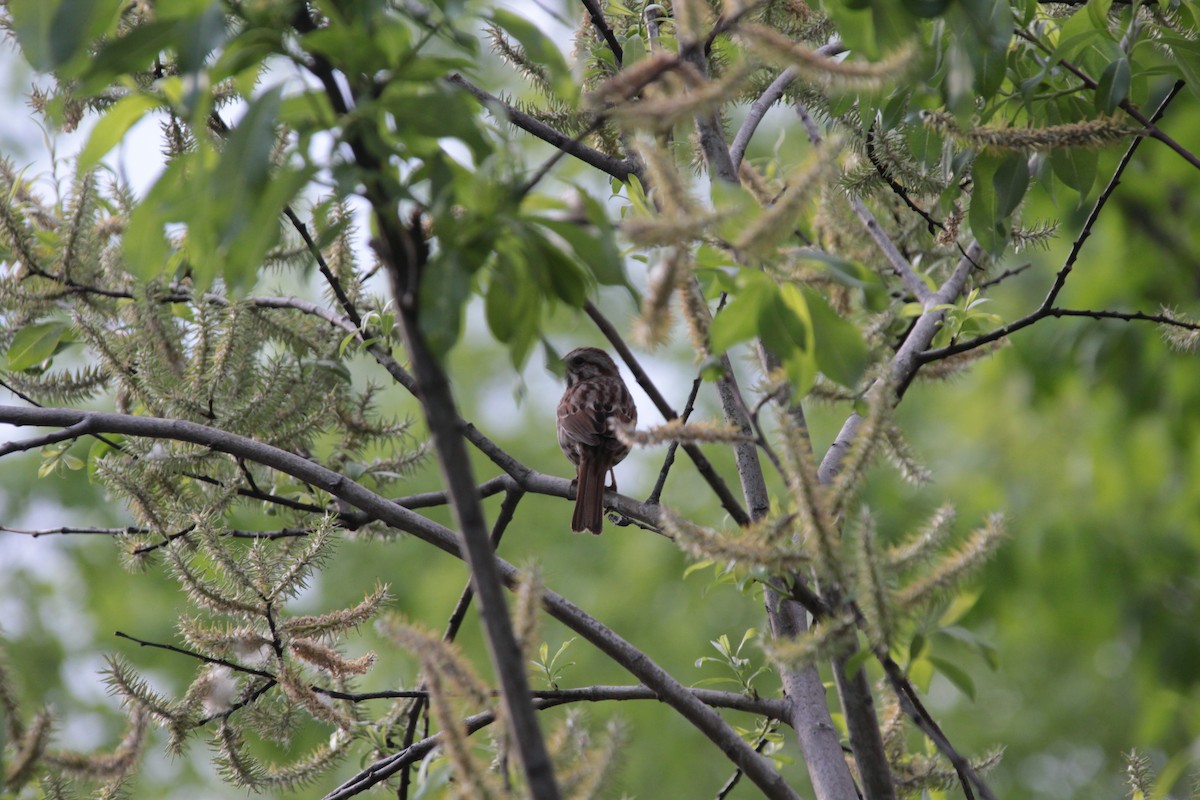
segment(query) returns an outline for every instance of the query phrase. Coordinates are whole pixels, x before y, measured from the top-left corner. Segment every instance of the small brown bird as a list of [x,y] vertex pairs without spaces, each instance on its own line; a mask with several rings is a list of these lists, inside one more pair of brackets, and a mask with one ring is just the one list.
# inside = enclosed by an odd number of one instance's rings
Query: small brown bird
[[560,447],[569,460],[576,465],[576,502],[571,527],[574,532],[590,531],[595,534],[601,534],[604,508],[605,476],[612,472],[612,490],[617,490],[613,467],[628,455],[630,448],[617,439],[615,432],[616,427],[637,425],[637,410],[631,395],[611,357],[600,349],[582,346],[564,356],[567,386],[557,408],[557,431]]

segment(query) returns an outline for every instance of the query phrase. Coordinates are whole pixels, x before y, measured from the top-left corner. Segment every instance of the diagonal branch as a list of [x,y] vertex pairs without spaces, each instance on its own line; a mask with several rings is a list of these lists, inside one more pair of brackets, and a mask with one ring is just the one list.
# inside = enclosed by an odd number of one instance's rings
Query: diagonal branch
[[[735,135],[730,148],[730,157],[735,170],[739,168],[751,139],[770,107],[780,99],[788,87],[800,74],[799,68],[793,65],[785,69],[749,107],[746,116]],[[818,48],[816,52],[826,57],[832,57],[846,51],[844,45],[839,41],[833,41]]]
[[[63,408],[34,408],[0,405],[0,422],[20,426],[70,426],[87,419],[98,431],[189,442],[260,464],[297,478],[354,506],[389,525],[410,534],[455,557],[462,558],[460,539],[454,531],[400,506],[337,473],[296,454],[237,435],[192,422]],[[541,597],[545,610],[588,641],[637,678],[710,739],[768,797],[795,800],[796,795],[768,761],[754,751],[721,716],[635,646],[558,593],[547,589]],[[494,556],[494,565],[507,587],[517,585],[521,572],[506,560]]]
[[[517,506],[524,495],[524,490],[513,489],[507,491],[492,529],[491,540],[493,550],[497,550],[502,536],[511,522]],[[462,591],[448,621],[442,640],[450,643],[455,639],[464,620],[474,595],[473,587],[469,581]],[[428,702],[427,694],[422,694],[415,699],[406,713],[408,717],[401,749],[406,749],[413,744],[421,715]],[[405,800],[408,796],[411,780],[411,771],[406,768],[401,776],[400,786],[397,792],[398,800]],[[424,690],[426,686],[424,679],[419,689]]]
[[406,228],[388,216],[387,210],[376,205],[373,210],[382,235],[377,248],[390,276],[401,331],[417,385],[417,395],[460,535],[461,551],[468,564],[483,626],[487,648],[501,691],[501,702],[530,794],[535,800],[557,800],[561,796],[548,750],[530,699],[525,659],[512,624],[483,510],[449,378],[422,331],[420,309],[416,299],[426,262],[423,242],[418,238],[419,216]]
[[[1157,117],[1147,118],[1127,97],[1123,97],[1117,105],[1146,129],[1142,135],[1159,141],[1168,147],[1195,168],[1200,169],[1200,158],[1182,145],[1156,125]],[[1097,81],[1069,60],[1060,59],[1056,62],[1081,81],[1089,90],[1096,91],[1099,87]],[[1015,28],[1015,34],[1031,43],[1048,55],[1053,56],[1055,51],[1032,34],[1020,28]],[[1177,81],[1172,95],[1183,86],[1184,81]]]
[[[917,297],[923,303],[927,303],[933,293],[892,241],[862,200],[856,196],[851,196],[847,199],[855,214],[860,220],[870,236],[901,280],[907,290]],[[814,146],[821,144],[824,138],[817,124],[804,105],[798,103],[795,107],[796,112],[806,130],[808,137]]]
[[449,83],[465,90],[486,106],[499,110],[509,122],[564,152],[595,168],[623,182],[636,170],[630,162],[613,157],[587,146],[487,92],[456,73],[446,79]]
[[750,106],[746,116],[734,137],[730,150],[730,158],[735,169],[739,169],[746,151],[755,132],[771,106],[781,98],[788,85],[800,74],[799,68],[793,65],[784,70]]
[[592,23],[596,30],[607,43],[615,58],[618,69],[623,65],[623,49],[605,18],[599,3],[595,0],[581,0],[589,15]]

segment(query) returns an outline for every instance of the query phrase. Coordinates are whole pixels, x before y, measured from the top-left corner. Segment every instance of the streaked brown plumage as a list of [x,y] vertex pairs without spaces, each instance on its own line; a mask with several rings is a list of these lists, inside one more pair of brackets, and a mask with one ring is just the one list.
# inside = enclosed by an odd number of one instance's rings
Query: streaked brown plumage
[[[637,425],[637,411],[632,397],[611,357],[599,348],[585,347],[575,349],[565,356],[567,386],[558,405],[557,420],[558,441],[563,452],[576,466],[576,502],[571,529],[576,532],[589,531],[599,535],[602,528],[604,508],[605,476],[629,454],[629,447],[618,440],[615,434],[616,426]],[[611,489],[616,490],[615,473]]]

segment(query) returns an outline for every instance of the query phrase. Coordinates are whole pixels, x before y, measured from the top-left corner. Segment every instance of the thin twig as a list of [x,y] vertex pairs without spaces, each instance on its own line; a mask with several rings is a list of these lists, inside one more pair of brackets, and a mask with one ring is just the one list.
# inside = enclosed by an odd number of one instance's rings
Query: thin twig
[[904,710],[922,732],[935,744],[937,748],[951,763],[959,777],[960,784],[967,800],[974,800],[973,786],[985,800],[996,800],[996,796],[966,758],[957,752],[922,702],[917,692],[898,665],[882,647],[876,650],[875,655],[883,667],[890,683]]
[[90,433],[90,425],[86,419],[61,430],[20,441],[9,441],[0,446],[0,457],[17,452],[23,452],[83,436]]
[[357,330],[363,327],[362,320],[353,303],[347,294],[339,279],[333,272],[320,249],[309,232],[307,226],[294,212],[290,206],[285,206],[284,213],[304,242],[307,248],[317,264],[319,270],[332,291],[342,309]]
[[1032,262],[1027,262],[1019,266],[1006,269],[998,275],[977,284],[976,288],[981,290],[993,287],[1003,282],[1024,272],[1033,266]]
[[[725,800],[741,780],[742,774],[741,770],[736,770],[716,794],[716,800]],[[773,723],[764,728],[755,744],[755,750],[760,753],[764,750],[769,741],[769,737],[777,728],[777,723]]]
[[190,650],[173,645],[144,640],[120,631],[114,631],[115,636],[129,640],[143,647],[148,647],[167,651],[187,656],[205,663],[227,667],[236,672],[253,675],[275,681],[276,676],[268,672],[239,664],[223,659],[209,656]]
[[876,127],[874,123],[868,128],[865,140],[865,151],[869,161],[872,165],[881,179],[887,184],[892,191],[901,201],[926,222],[928,231],[932,236],[940,229],[945,229],[945,225],[934,218],[912,200],[907,190],[890,175],[883,164],[879,159],[875,151],[875,133]]
[[480,88],[457,73],[446,79],[449,83],[467,91],[488,107],[499,110],[509,122],[564,152],[584,162],[621,181],[627,181],[635,167],[628,161],[612,157],[579,142]]
[[[660,501],[667,477],[674,462],[679,443],[678,441],[672,441],[669,446],[657,479],[653,488],[646,500],[646,504],[657,506]],[[693,382],[692,387],[679,419],[686,423],[692,412],[703,380],[699,375]]]

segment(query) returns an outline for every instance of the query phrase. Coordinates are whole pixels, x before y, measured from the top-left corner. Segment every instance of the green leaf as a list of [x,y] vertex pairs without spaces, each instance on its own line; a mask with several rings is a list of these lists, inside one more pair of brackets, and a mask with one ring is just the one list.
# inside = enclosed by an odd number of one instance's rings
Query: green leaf
[[572,249],[574,255],[587,265],[597,282],[604,285],[628,285],[618,249],[610,228],[590,228],[575,222],[537,217],[533,217],[531,221],[555,233],[567,242]]
[[588,284],[588,276],[578,264],[560,248],[532,227],[527,227],[521,241],[527,249],[529,264],[543,291],[548,291],[566,303],[576,308],[582,307],[587,300]]
[[201,13],[180,20],[176,38],[179,66],[180,72],[196,74],[202,71],[210,54],[224,42],[228,34],[223,6],[221,2],[210,2]]
[[954,625],[974,607],[982,593],[981,589],[965,590],[954,597],[940,616],[937,623],[940,628]]
[[170,268],[171,245],[163,235],[171,224],[185,224],[187,265],[199,289],[205,288],[217,277],[223,277],[231,289],[242,289],[254,284],[266,253],[280,238],[280,214],[311,177],[312,167],[283,166],[272,171],[271,157],[276,141],[275,119],[281,104],[281,87],[276,87],[255,98],[219,153],[208,143],[201,141],[195,150],[175,158],[131,215],[123,240],[131,271],[147,280]]
[[1086,10],[1092,25],[1096,30],[1102,31],[1107,35],[1109,28],[1108,14],[1112,5],[1112,0],[1089,0],[1086,4]]
[[1169,47],[1172,56],[1171,61],[1186,82],[1189,90],[1194,96],[1200,98],[1200,43],[1194,42],[1180,35],[1164,30],[1162,34],[1163,43]]
[[741,290],[714,318],[709,330],[710,346],[714,353],[722,353],[738,343],[752,339],[758,332],[758,322],[763,306],[771,301],[765,288],[760,284]]
[[[857,326],[839,316],[818,293],[810,289],[803,289],[815,341],[815,356],[817,366],[826,377],[848,388],[855,388],[870,362],[870,351]],[[789,285],[784,287],[784,291],[791,290],[795,291],[795,287]]]
[[541,301],[538,289],[529,277],[528,270],[523,260],[517,261],[509,257],[506,249],[499,249],[485,296],[485,314],[489,327],[496,339],[508,345],[514,366],[522,366],[538,336],[541,318]]
[[1090,192],[1098,173],[1098,154],[1094,151],[1082,149],[1055,149],[1049,153],[1050,163],[1054,174],[1063,184],[1085,196]]
[[154,278],[167,269],[172,247],[165,237],[166,225],[184,221],[188,214],[189,199],[199,200],[208,192],[203,160],[216,157],[211,149],[203,147],[192,153],[187,153],[172,160],[141,202],[133,210],[123,233],[122,240],[125,259],[134,275],[144,280]]
[[35,69],[46,72],[55,71],[73,61],[78,65],[86,63],[88,44],[116,24],[122,3],[118,0],[21,0],[8,0],[8,9],[12,19],[12,27],[26,57]]
[[1099,79],[1095,96],[1095,106],[1098,112],[1107,114],[1112,113],[1120,104],[1129,92],[1131,81],[1131,68],[1128,58],[1123,55],[1107,65]]
[[1089,27],[1078,31],[1073,29],[1081,26],[1077,24],[1072,27],[1072,22],[1081,16],[1077,14],[1063,26],[1058,43],[1049,59],[1053,64],[1063,60],[1073,60],[1078,53],[1104,39],[1106,35],[1098,30]]
[[976,158],[972,168],[972,190],[968,218],[973,233],[985,250],[994,255],[999,255],[1006,245],[1009,231],[1006,218],[998,212],[998,200],[994,178],[1001,159],[982,152]]
[[272,88],[251,102],[246,112],[228,137],[222,149],[220,163],[214,175],[219,184],[233,190],[246,189],[256,193],[267,183],[271,164],[271,154],[276,142],[275,124],[281,105],[283,87],[279,85]]
[[997,165],[992,179],[996,197],[996,213],[998,217],[1009,217],[1017,208],[1024,196],[1029,185],[1030,177],[1027,158],[1021,153],[1008,153]]
[[780,287],[768,281],[765,301],[759,309],[758,332],[763,344],[780,359],[786,360],[797,350],[811,350],[812,342],[807,306],[802,295],[790,284]]
[[911,14],[919,18],[931,19],[942,15],[950,5],[950,0],[902,0],[903,7]]
[[159,54],[170,48],[179,33],[176,21],[160,21],[142,23],[120,36],[103,42],[94,57],[88,60],[87,66],[80,77],[79,91],[87,96],[102,92],[115,80],[126,73],[147,69]]
[[432,256],[423,272],[420,285],[419,300],[421,312],[419,320],[420,329],[433,353],[440,358],[444,357],[457,341],[461,333],[463,308],[470,294],[471,284],[471,271],[460,262],[455,252]]
[[26,370],[41,364],[55,353],[70,327],[64,322],[47,322],[26,326],[15,334],[7,352],[8,369],[15,372]]
[[81,172],[89,170],[103,158],[146,113],[158,105],[158,101],[149,95],[139,94],[131,94],[118,101],[96,124],[78,158],[78,167]]
[[930,656],[929,661],[933,664],[937,671],[945,677],[968,698],[974,700],[976,695],[974,682],[967,672],[952,662],[936,656]]
[[[754,219],[764,212],[762,206],[748,189],[741,185],[722,181],[713,181],[710,190],[714,211],[720,215],[721,219],[717,226],[717,233],[723,240],[736,241]],[[790,230],[786,228],[779,233],[779,237],[787,236]]]

